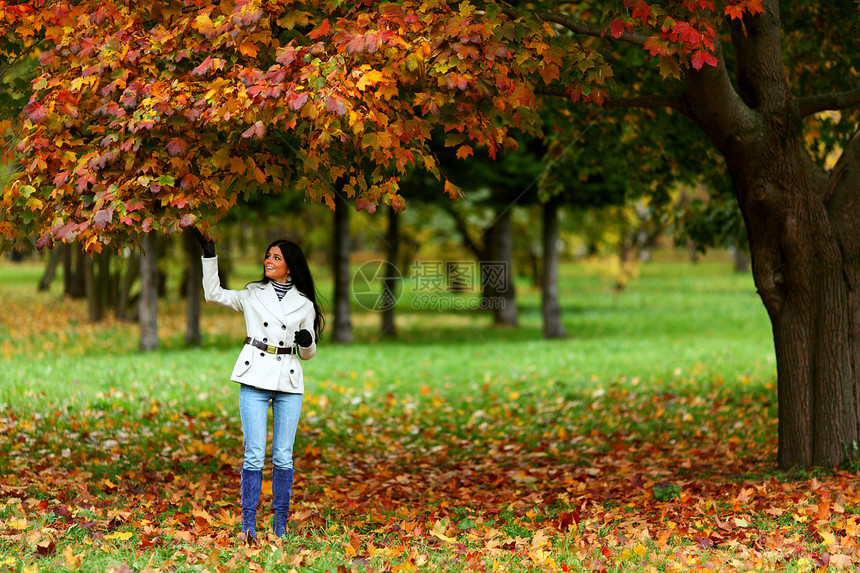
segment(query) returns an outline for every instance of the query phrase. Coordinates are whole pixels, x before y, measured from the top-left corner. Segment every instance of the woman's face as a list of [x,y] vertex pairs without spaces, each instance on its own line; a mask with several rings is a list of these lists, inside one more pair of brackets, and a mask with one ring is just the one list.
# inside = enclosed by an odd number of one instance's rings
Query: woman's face
[[280,283],[286,283],[289,275],[289,270],[283,256],[281,249],[277,246],[273,246],[267,253],[264,262],[265,277]]

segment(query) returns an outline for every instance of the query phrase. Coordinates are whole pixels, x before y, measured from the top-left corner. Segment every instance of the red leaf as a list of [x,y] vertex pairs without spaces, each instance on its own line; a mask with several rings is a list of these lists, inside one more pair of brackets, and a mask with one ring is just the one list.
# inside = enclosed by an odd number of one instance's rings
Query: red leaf
[[371,214],[375,212],[377,207],[376,204],[372,203],[366,199],[360,197],[356,199],[356,208],[358,211],[365,210]]
[[632,15],[633,19],[638,19],[643,25],[646,24],[651,14],[651,6],[644,2],[641,2],[634,7],[632,11]]
[[190,213],[183,215],[181,219],[179,224],[180,228],[184,229],[192,226],[196,223],[197,217],[194,215]]
[[248,138],[255,135],[257,139],[262,139],[265,134],[265,127],[261,121],[257,121],[246,130],[242,134],[242,138]]
[[192,70],[191,75],[203,75],[211,69],[212,65],[212,60],[211,56],[207,56],[204,61]]
[[287,66],[296,61],[296,52],[295,48],[291,47],[283,47],[277,49],[277,62],[283,64],[281,65]]
[[47,111],[43,105],[40,102],[32,101],[24,107],[23,112],[34,122],[39,122],[43,120],[47,117]]
[[70,170],[65,170],[58,173],[54,178],[53,182],[55,187],[59,187],[63,185],[67,181],[70,174]]
[[694,54],[692,58],[692,64],[695,70],[699,70],[706,64],[712,66],[716,66],[718,62],[717,58],[712,54],[708,52],[703,51],[699,51]]
[[173,138],[168,142],[166,147],[169,154],[172,156],[184,155],[187,150],[187,143],[183,140],[179,138]]
[[491,62],[498,58],[499,59],[506,59],[509,53],[507,47],[503,44],[496,42],[491,42],[484,46],[483,54],[486,59]]
[[339,115],[345,115],[347,110],[345,101],[339,97],[335,95],[331,95],[324,98],[324,103],[327,110],[331,112],[335,112]]
[[293,92],[289,97],[288,95],[288,100],[290,108],[296,111],[300,109],[306,102],[308,98],[308,93],[304,92],[298,93]]
[[102,209],[96,213],[93,217],[93,225],[95,229],[100,230],[104,228],[108,224],[112,221],[113,215],[113,209]]
[[330,28],[330,24],[327,18],[322,21],[319,27],[311,31],[307,36],[311,39],[317,39],[325,35],[329,32]]
[[618,39],[623,35],[626,30],[626,25],[622,19],[616,19],[610,24],[609,29],[610,33],[614,39]]
[[364,35],[354,35],[347,44],[347,52],[350,54],[354,54],[360,52],[364,50],[366,45]]

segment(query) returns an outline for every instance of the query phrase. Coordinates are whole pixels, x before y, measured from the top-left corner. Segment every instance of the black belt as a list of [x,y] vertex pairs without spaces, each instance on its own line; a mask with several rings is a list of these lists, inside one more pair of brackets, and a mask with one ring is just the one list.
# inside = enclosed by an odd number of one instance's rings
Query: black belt
[[293,350],[292,347],[278,347],[271,345],[266,344],[258,340],[247,337],[244,342],[255,347],[272,354],[292,354]]

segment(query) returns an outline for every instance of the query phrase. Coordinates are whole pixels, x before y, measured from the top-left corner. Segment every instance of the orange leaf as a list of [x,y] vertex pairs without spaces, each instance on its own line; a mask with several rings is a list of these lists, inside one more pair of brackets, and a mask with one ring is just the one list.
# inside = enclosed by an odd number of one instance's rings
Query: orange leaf
[[463,145],[458,148],[456,155],[458,159],[464,159],[468,157],[473,155],[473,148],[468,145]]

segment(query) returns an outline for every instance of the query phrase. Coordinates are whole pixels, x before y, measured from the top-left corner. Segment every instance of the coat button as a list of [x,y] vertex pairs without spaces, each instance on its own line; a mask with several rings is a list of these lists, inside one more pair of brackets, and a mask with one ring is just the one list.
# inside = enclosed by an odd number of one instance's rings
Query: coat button
[[260,355],[261,357],[265,357],[265,353],[261,352]]
[[249,361],[245,361],[244,364],[247,366],[250,364]]
[[294,369],[291,369],[290,372],[292,374],[295,372]]
[[266,323],[265,321],[263,324],[264,327],[267,327],[268,325],[267,321]]
[[268,341],[268,339],[264,337],[262,340],[262,342],[267,343]]
[[280,357],[279,355],[277,358],[277,361],[281,361],[282,359],[281,355]]
[[281,326],[282,330],[286,330],[286,325],[283,325]]
[[284,346],[284,342],[283,341],[279,341],[279,346]]

